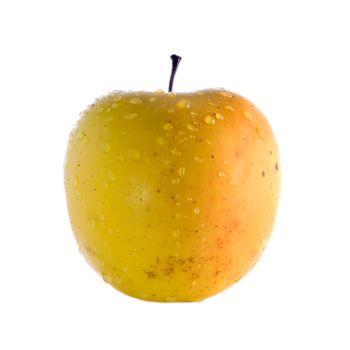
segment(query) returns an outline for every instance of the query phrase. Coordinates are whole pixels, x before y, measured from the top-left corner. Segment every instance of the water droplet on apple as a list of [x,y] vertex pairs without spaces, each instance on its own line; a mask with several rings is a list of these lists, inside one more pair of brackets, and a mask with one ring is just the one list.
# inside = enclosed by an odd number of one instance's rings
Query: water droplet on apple
[[193,159],[196,161],[200,163],[204,162],[206,160],[203,158],[201,158],[197,156]]
[[220,171],[219,173],[218,171],[218,176],[220,177],[224,177],[225,175],[225,173]]
[[181,151],[178,150],[178,149],[174,149],[170,152],[174,155],[177,156],[181,156],[182,155]]
[[191,111],[190,114],[192,116],[198,116],[198,113],[194,111]]
[[191,123],[187,123],[186,127],[187,127],[188,130],[193,131],[198,131],[198,129]]
[[262,129],[258,127],[257,126],[256,131],[258,135],[261,139],[265,139],[266,137],[266,132]]
[[205,123],[209,125],[211,125],[215,124],[215,120],[212,116],[208,115],[204,118]]
[[175,178],[171,180],[172,184],[178,184],[180,182],[180,178]]
[[233,94],[227,91],[223,90],[221,91],[219,91],[218,94],[225,97],[231,98],[233,95]]
[[259,248],[259,252],[262,252],[266,247],[268,240],[267,238],[263,238],[261,241],[261,243]]
[[182,99],[178,101],[176,106],[181,109],[186,109],[190,108],[191,103],[189,103],[191,102],[185,99]]
[[102,277],[105,282],[111,284],[113,280],[112,280],[111,276],[104,272],[100,273],[102,274]]
[[168,113],[174,113],[174,109],[173,108],[169,108],[168,111]]
[[77,188],[78,186],[79,180],[78,182],[78,178],[76,175],[73,180],[73,184],[74,188]]
[[231,105],[227,105],[226,104],[225,109],[232,111],[234,111],[234,107],[230,106]]
[[194,213],[197,215],[201,214],[200,213],[200,209],[201,208],[198,207],[194,208]]
[[243,114],[246,119],[251,121],[252,120],[252,116],[250,112],[248,111],[244,111]]
[[129,113],[123,116],[123,118],[127,120],[131,120],[136,118],[138,117],[138,113]]
[[164,138],[160,137],[157,137],[156,139],[156,143],[160,144],[158,145],[163,145],[167,144],[167,142]]
[[220,120],[224,120],[224,116],[220,113],[215,113],[215,115],[216,119]]
[[122,96],[118,95],[120,96],[115,96],[113,97],[113,101],[116,102],[120,101],[122,98]]
[[143,101],[141,99],[137,98],[131,98],[129,101],[129,103],[134,104],[141,104]]
[[185,167],[183,166],[184,167],[180,167],[178,170],[179,177],[180,176],[184,176],[185,172]]
[[173,129],[173,125],[170,123],[168,122],[163,125],[163,129],[168,130],[172,130]]

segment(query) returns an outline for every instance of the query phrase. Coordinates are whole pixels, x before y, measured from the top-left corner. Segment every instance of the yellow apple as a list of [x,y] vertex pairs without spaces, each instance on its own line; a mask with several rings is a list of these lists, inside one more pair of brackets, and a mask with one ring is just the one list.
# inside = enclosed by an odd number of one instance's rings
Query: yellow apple
[[276,141],[268,121],[254,105],[243,97],[225,90],[216,89],[187,93],[114,92],[99,99],[84,112],[70,136],[65,166],[65,184],[69,214],[73,230],[81,252],[106,282],[128,295],[149,301],[199,301],[226,289],[248,272],[256,262],[265,247],[271,233],[277,206],[280,183],[279,159]]

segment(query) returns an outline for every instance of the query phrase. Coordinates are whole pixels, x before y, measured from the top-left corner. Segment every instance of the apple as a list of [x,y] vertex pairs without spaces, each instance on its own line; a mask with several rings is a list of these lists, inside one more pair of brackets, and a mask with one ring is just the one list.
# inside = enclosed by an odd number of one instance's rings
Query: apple
[[81,252],[96,271],[111,285],[127,295],[149,301],[200,301],[228,288],[248,272],[257,261],[266,245],[271,233],[278,203],[280,184],[280,170],[278,148],[273,132],[265,116],[248,100],[234,93],[221,89],[204,90],[191,93],[172,93],[172,81],[179,59],[173,56],[173,73],[168,92],[113,92],[97,100],[83,112],[76,126],[70,135],[65,164],[65,187],[70,221]]

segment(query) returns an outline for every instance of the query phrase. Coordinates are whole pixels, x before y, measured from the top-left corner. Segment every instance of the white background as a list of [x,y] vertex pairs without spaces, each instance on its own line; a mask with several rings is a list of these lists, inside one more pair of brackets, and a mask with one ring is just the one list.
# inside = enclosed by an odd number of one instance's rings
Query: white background
[[[350,13],[348,1],[248,1],[184,1],[180,0],[116,1],[29,1],[1,0],[0,5],[0,207],[0,349],[272,349],[350,349],[350,305],[350,226],[349,222],[350,174]],[[283,183],[279,212],[272,239],[260,262],[244,279],[228,290],[201,303],[163,304],[144,302],[124,296],[107,285],[92,271],[78,252],[68,220],[63,184],[63,163],[68,135],[82,110],[97,97],[114,89],[137,90],[167,89],[171,53],[177,53],[183,57],[175,83],[176,91],[221,87],[240,93],[251,100],[267,115],[278,139],[281,152]]]

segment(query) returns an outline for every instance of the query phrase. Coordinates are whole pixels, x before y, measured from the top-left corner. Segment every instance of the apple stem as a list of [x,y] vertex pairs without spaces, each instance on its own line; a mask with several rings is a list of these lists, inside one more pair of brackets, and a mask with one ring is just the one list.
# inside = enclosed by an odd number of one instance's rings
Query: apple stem
[[172,61],[172,67],[170,79],[169,84],[168,92],[172,92],[173,88],[173,84],[175,75],[180,62],[182,58],[179,56],[175,54],[174,54],[170,56],[170,57]]

